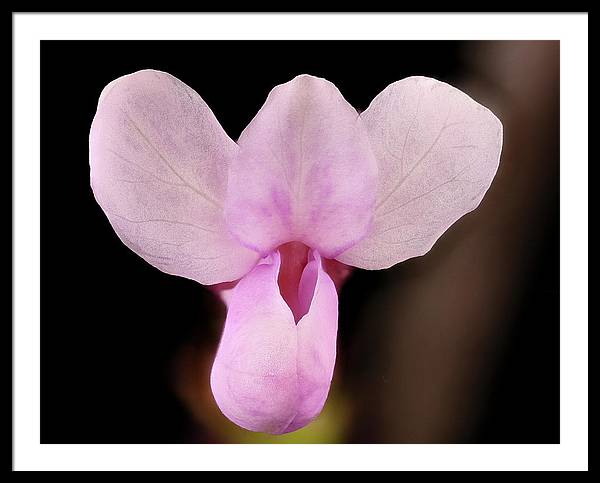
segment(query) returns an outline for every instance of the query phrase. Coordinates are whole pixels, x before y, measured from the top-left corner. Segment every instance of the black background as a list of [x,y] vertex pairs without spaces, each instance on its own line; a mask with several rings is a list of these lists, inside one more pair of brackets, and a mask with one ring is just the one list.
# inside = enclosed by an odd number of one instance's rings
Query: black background
[[[43,41],[41,48],[41,238],[41,435],[43,443],[175,443],[189,441],[191,419],[170,386],[173,355],[184,341],[200,337],[217,343],[220,327],[211,322],[223,310],[208,291],[194,282],[160,273],[126,248],[118,239],[95,201],[89,186],[88,135],[99,94],[107,82],[145,67],[170,72],[200,93],[230,136],[235,139],[260,107],[272,87],[305,72],[333,81],[352,105],[362,110],[389,83],[410,75],[425,75],[449,81],[462,69],[458,42],[178,42]],[[480,427],[467,443],[559,442],[558,208],[542,249],[544,255],[536,265],[511,330],[509,340],[493,382]],[[340,299],[340,322],[347,325],[339,344],[352,334],[352,319],[362,291],[377,289],[375,274],[357,271]]]

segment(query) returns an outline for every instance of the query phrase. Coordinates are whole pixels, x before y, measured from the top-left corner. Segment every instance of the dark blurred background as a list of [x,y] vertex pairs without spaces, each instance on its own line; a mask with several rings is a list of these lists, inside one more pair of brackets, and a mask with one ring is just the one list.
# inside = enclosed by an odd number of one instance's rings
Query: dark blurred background
[[[550,41],[453,42],[361,41],[310,42],[200,41],[43,41],[41,47],[41,433],[42,443],[328,442],[381,443],[559,443],[559,43]],[[146,67],[170,72],[201,94],[230,136],[235,139],[261,106],[271,88],[303,72],[321,76],[335,83],[349,102],[361,111],[389,83],[411,75],[427,75],[453,84],[494,111],[504,124],[504,146],[499,172],[480,208],[453,225],[426,256],[410,260],[385,271],[354,271],[341,291],[337,365],[332,390],[323,414],[307,428],[283,437],[264,436],[237,428],[220,414],[210,395],[209,373],[226,310],[209,290],[189,280],[167,275],[148,265],[118,240],[89,188],[88,137],[99,94],[110,80]]]

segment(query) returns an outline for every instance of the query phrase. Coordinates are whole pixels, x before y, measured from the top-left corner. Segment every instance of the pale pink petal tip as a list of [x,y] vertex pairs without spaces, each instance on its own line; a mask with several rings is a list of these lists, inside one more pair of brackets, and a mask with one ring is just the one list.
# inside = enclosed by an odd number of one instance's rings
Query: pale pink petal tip
[[319,415],[327,397],[333,373],[336,351],[337,317],[337,295],[334,284],[324,270],[318,253],[313,252],[302,276],[299,289],[299,300],[309,310],[296,324],[292,313],[280,294],[277,282],[280,265],[280,256],[277,252],[262,260],[248,275],[242,279],[232,292],[224,331],[211,374],[211,386],[216,401],[223,414],[236,424],[248,430],[279,434],[294,431],[306,425]]
[[425,254],[448,228],[461,217],[477,207],[490,186],[498,167],[502,145],[502,124],[492,112],[459,90],[445,83],[427,77],[409,77],[390,85],[379,94],[361,116],[378,163],[379,179],[372,230],[358,243],[335,258],[340,261],[356,267],[368,269],[384,269],[409,258]]
[[170,74],[152,70],[144,70],[113,80],[101,93],[89,140],[91,185],[96,199],[122,242],[149,263],[164,272],[189,278],[204,284],[212,284],[235,280],[249,271],[258,258],[258,254],[242,246],[231,236],[224,220],[223,211],[229,165],[238,153],[238,146],[226,134],[207,105],[196,92]]

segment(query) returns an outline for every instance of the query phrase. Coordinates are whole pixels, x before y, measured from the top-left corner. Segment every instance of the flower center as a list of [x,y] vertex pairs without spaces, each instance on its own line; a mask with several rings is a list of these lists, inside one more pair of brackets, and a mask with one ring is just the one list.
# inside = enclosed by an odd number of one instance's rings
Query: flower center
[[[306,272],[301,288],[300,285],[305,268],[309,260],[310,248],[301,242],[288,242],[277,247],[281,257],[281,265],[278,280],[279,289],[282,297],[292,311],[296,323],[309,311],[317,279],[317,271]],[[350,267],[338,261],[322,258],[323,268],[333,280],[337,289],[350,272]]]
[[[301,303],[298,291],[301,278],[305,267],[308,262],[309,247],[300,242],[288,242],[278,247],[281,258],[281,265],[278,280],[279,289],[283,298],[292,311],[296,323],[307,313],[309,306],[305,303]],[[312,286],[310,299],[312,299],[312,293],[317,279],[311,280]]]

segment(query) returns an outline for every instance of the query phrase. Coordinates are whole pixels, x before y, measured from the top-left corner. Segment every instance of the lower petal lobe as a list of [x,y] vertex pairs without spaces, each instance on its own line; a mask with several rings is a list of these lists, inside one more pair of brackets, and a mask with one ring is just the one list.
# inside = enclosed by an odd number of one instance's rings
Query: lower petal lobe
[[289,432],[304,426],[318,416],[327,398],[335,364],[337,325],[337,293],[332,281],[324,270],[319,255],[313,252],[302,276],[299,298],[304,304],[310,299],[306,314],[296,323],[292,312],[280,293],[278,283],[281,261],[279,253],[275,252],[266,258],[238,283],[231,294],[225,327],[211,374],[211,386],[216,401],[224,415],[240,426],[249,430],[278,434]]

